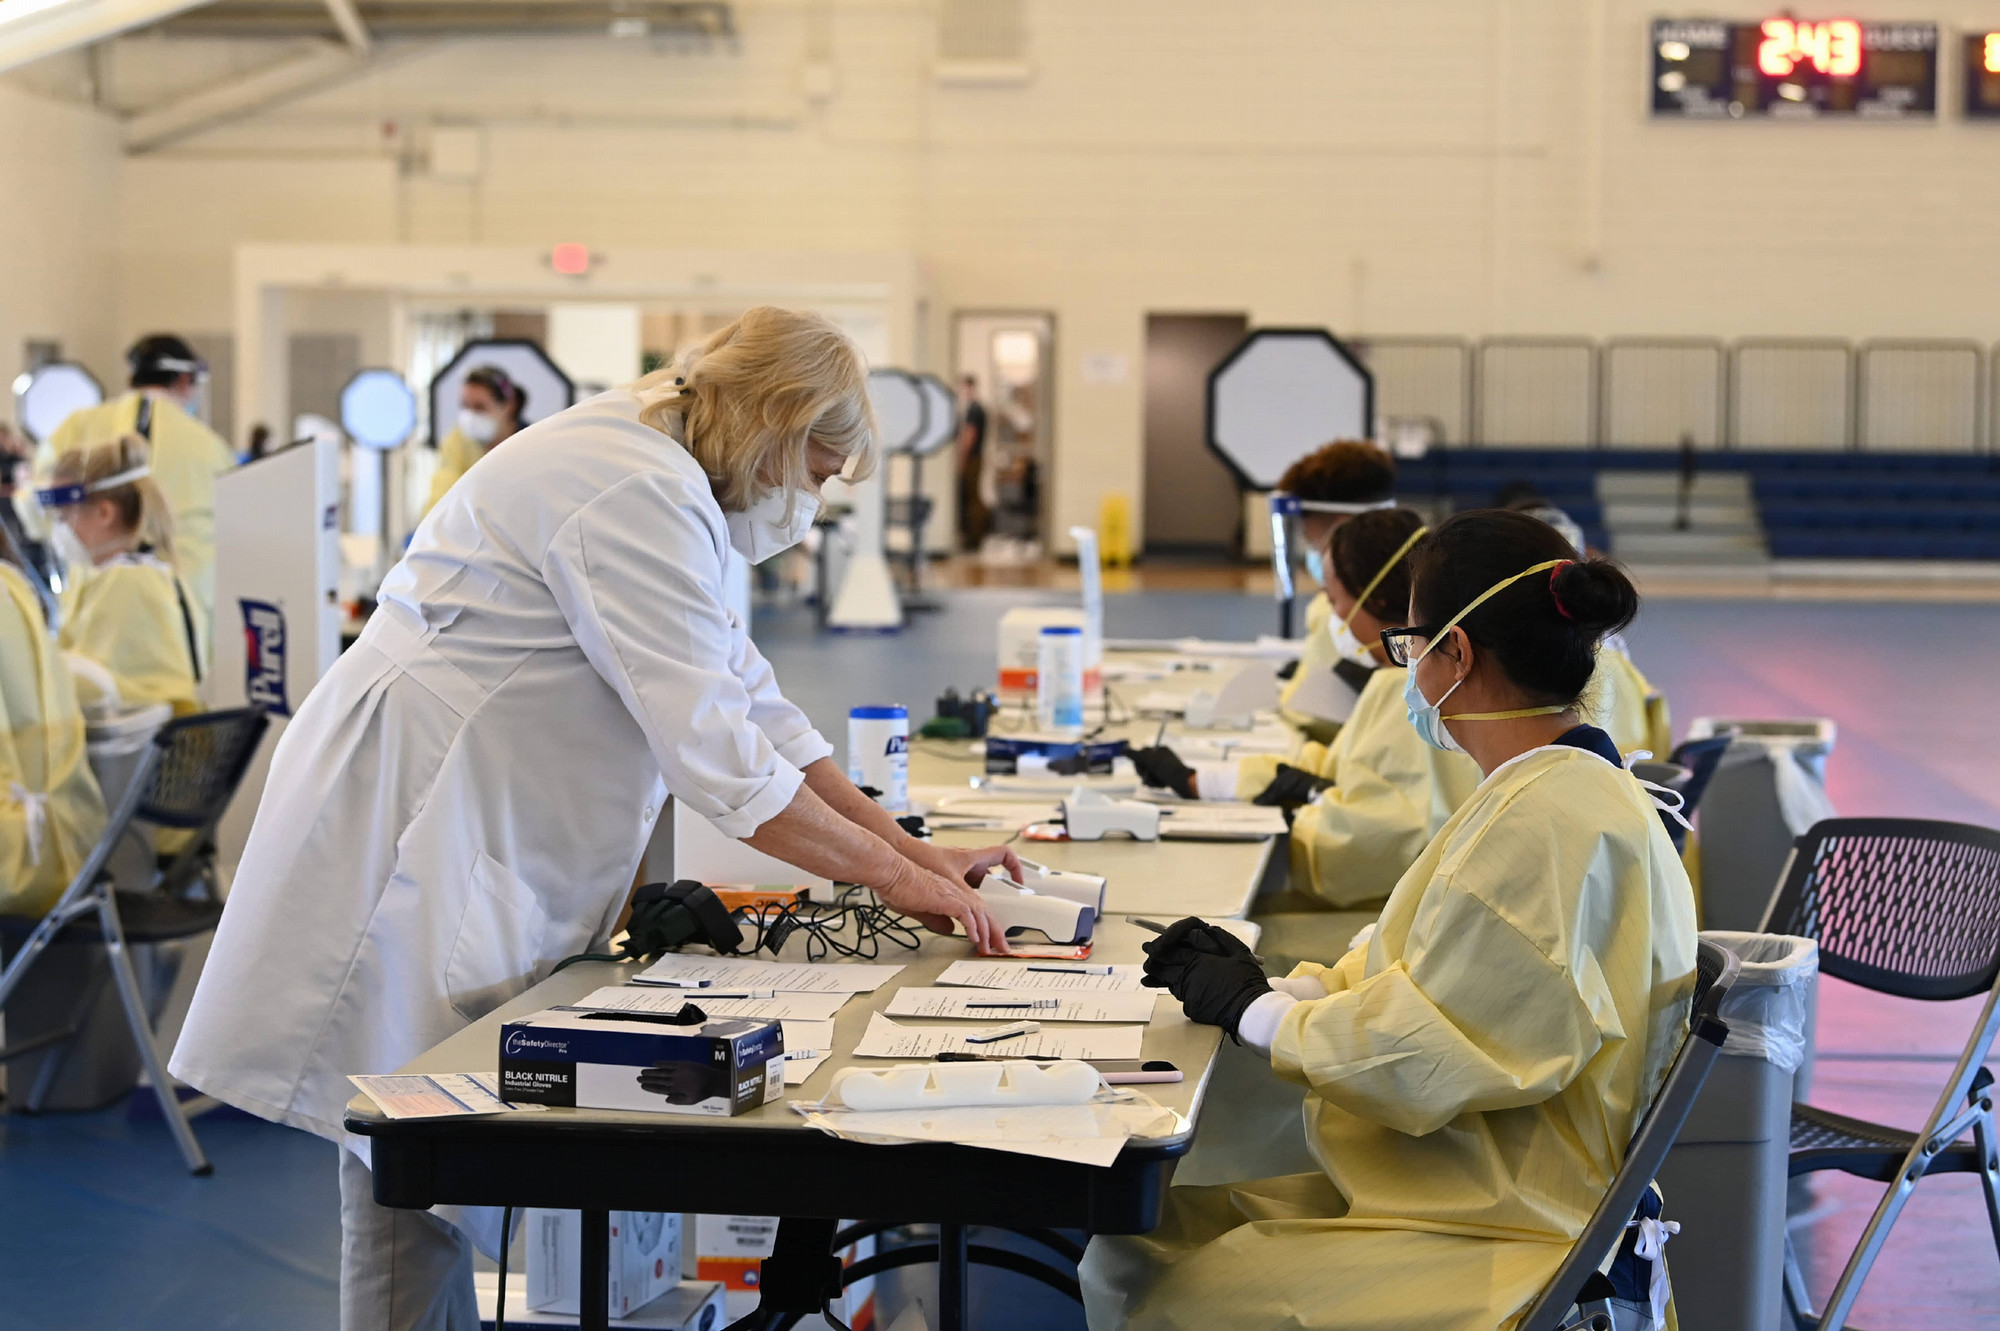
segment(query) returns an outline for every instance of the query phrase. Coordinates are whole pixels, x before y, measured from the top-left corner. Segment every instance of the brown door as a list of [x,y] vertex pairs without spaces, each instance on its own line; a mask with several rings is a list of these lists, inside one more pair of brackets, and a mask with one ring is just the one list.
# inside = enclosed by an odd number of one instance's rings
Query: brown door
[[1148,314],[1147,321],[1144,434],[1145,470],[1143,546],[1150,554],[1234,554],[1238,548],[1242,503],[1235,477],[1205,445],[1207,375],[1245,336],[1248,321],[1242,314]]

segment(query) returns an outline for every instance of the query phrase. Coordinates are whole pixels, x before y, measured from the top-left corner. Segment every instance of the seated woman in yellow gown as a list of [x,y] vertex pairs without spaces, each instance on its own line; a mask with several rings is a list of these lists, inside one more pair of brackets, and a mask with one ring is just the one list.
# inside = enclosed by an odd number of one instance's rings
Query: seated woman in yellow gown
[[108,814],[87,760],[84,722],[69,675],[47,630],[39,600],[22,572],[0,555],[0,915],[38,917],[45,913],[73,878],[103,832]]
[[173,561],[172,521],[163,496],[150,477],[146,443],[130,434],[120,440],[64,454],[57,463],[50,487],[40,492],[42,504],[64,522],[91,564],[86,574],[72,580],[63,595],[58,643],[71,665],[85,707],[168,703],[178,716],[198,711],[199,620]]
[[1094,1239],[1081,1269],[1092,1328],[1340,1328],[1346,1331],[1507,1331],[1557,1268],[1605,1192],[1683,1037],[1697,946],[1691,888],[1653,801],[1601,729],[1581,723],[1577,705],[1598,665],[1601,638],[1632,620],[1639,598],[1622,572],[1604,560],[1583,560],[1547,526],[1523,515],[1487,509],[1451,518],[1416,550],[1408,627],[1389,633],[1392,660],[1402,665],[1408,722],[1429,746],[1469,753],[1485,779],[1394,887],[1372,939],[1328,965],[1306,963],[1275,983],[1230,934],[1187,919],[1148,944],[1147,984],[1170,989],[1191,1020],[1216,1025],[1270,1058],[1272,1074],[1306,1085],[1305,1128],[1317,1171],[1171,1192],[1161,1226],[1149,1236]]

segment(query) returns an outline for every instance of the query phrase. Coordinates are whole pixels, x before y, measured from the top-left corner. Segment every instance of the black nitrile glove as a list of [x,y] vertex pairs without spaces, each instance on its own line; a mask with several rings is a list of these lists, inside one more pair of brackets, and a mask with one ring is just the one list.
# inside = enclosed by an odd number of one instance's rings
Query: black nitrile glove
[[1266,806],[1294,807],[1311,802],[1319,793],[1334,783],[1309,771],[1287,764],[1280,764],[1272,781],[1254,798],[1253,803]]
[[1294,659],[1283,664],[1275,673],[1278,679],[1288,682],[1294,678],[1302,663],[1300,659]]
[[678,1062],[657,1064],[639,1071],[637,1080],[642,1090],[661,1096],[674,1105],[691,1105],[728,1092],[727,1071],[725,1067]]
[[1269,981],[1248,946],[1227,931],[1192,917],[1183,919],[1143,946],[1148,955],[1142,985],[1168,989],[1181,1003],[1190,1020],[1219,1027],[1234,1037],[1242,1014],[1259,996],[1272,990]]
[[1171,790],[1185,798],[1195,798],[1194,769],[1185,764],[1172,749],[1163,745],[1131,750],[1129,755],[1141,780],[1149,787]]

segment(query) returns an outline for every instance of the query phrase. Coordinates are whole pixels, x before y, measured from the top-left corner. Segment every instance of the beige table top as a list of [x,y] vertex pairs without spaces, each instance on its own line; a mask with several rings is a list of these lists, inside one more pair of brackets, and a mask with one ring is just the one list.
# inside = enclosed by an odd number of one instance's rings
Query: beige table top
[[[1108,878],[1106,911],[1170,920],[1190,915],[1224,918],[1247,916],[1280,842],[1275,838],[1260,842],[1132,841],[1120,838],[1096,842],[1014,842],[1017,853],[1055,868],[1098,874]],[[965,786],[984,770],[982,760],[968,751],[969,741],[912,741],[908,777],[912,786]],[[1217,689],[1242,662],[1223,660],[1214,671],[1180,670],[1154,681],[1113,682],[1109,688],[1126,705],[1152,690],[1185,697],[1199,688]],[[1160,734],[1159,721],[1134,719],[1105,726],[1104,735],[1147,746]],[[1004,833],[976,830],[942,830],[934,834],[940,844],[962,847],[990,845]],[[1119,663],[1158,668],[1181,658],[1153,653],[1119,652],[1107,654]],[[1005,729],[1022,729],[1017,708],[1002,719]],[[1172,723],[1167,730],[1167,743],[1181,731]]]
[[[499,1031],[503,1022],[516,1016],[576,1001],[598,987],[627,981],[638,967],[608,963],[579,963],[564,970],[398,1069],[400,1073],[497,1072]],[[525,1127],[528,1119],[657,1128],[666,1132],[682,1127],[814,1132],[788,1102],[822,1099],[838,1070],[850,1066],[887,1068],[897,1060],[857,1059],[849,1052],[835,1052],[803,1084],[787,1087],[784,1100],[732,1118],[565,1108],[498,1117],[492,1120]],[[1193,1119],[1222,1038],[1219,1029],[1188,1022],[1175,999],[1162,993],[1144,1037],[1142,1057],[1171,1061],[1184,1072],[1183,1082],[1138,1087],[1155,1101]],[[851,1051],[858,1045],[873,1013],[885,1010],[896,987],[930,985],[949,963],[973,955],[964,938],[926,935],[923,947],[914,952],[888,947],[876,964],[901,964],[905,969],[873,994],[855,994],[836,1015],[836,1051]],[[1101,921],[1091,962],[1134,963],[1144,960],[1140,945],[1151,935],[1117,916]],[[358,1094],[348,1103],[348,1117],[365,1122],[388,1122],[368,1096]],[[803,945],[796,943],[784,950],[781,960],[805,961]]]

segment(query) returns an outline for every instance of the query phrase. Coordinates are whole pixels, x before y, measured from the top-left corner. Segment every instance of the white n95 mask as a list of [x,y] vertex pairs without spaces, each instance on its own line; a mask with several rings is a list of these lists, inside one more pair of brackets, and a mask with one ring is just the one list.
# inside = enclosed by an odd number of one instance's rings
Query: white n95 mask
[[[743,511],[725,513],[730,545],[752,565],[759,564],[801,542],[811,527],[820,505],[819,496],[811,493],[792,493],[781,487],[769,490]],[[785,521],[788,503],[791,509],[790,521]]]
[[491,445],[498,432],[498,422],[493,416],[469,409],[462,409],[457,416],[457,428],[470,440],[483,447]]
[[1336,652],[1339,658],[1373,669],[1376,663],[1367,645],[1363,643],[1353,631],[1348,620],[1329,620],[1328,629]]

